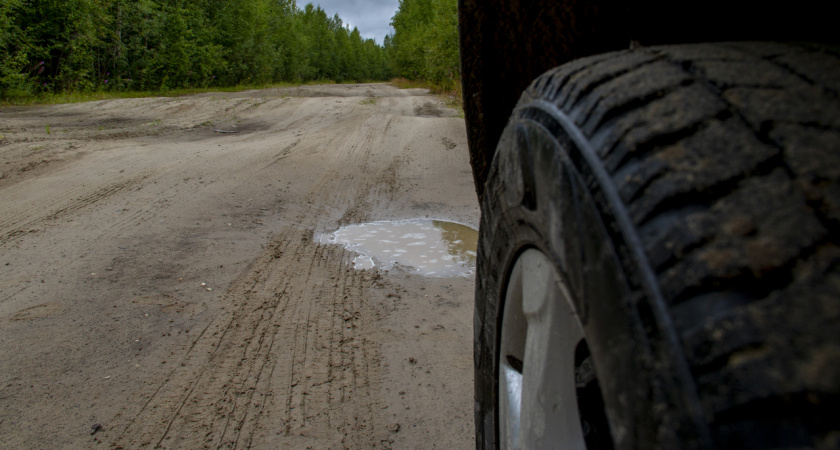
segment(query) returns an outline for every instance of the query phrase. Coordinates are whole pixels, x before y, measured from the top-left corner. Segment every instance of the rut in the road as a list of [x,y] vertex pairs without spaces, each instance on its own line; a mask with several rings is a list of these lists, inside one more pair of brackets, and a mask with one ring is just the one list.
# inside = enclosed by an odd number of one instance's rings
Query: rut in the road
[[[256,442],[263,444],[278,443],[293,435],[298,443],[301,436],[352,447],[373,445],[350,431],[371,427],[376,400],[370,398],[371,364],[377,364],[376,348],[367,342],[363,330],[371,320],[364,306],[370,276],[347,267],[344,251],[337,246],[323,246],[313,241],[308,231],[290,230],[276,239],[272,246],[230,290],[225,301],[237,307],[231,313],[220,317],[203,330],[185,357],[148,399],[127,421],[113,445],[127,447],[145,446],[188,447],[199,445],[218,447],[249,447]],[[294,342],[292,348],[277,348],[277,342]]]

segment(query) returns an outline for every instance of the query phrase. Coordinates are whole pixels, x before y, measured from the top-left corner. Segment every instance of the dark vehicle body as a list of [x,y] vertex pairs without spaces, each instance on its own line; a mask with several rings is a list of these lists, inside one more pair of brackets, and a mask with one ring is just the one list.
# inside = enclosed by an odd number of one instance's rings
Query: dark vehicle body
[[470,158],[481,211],[476,281],[475,328],[476,438],[477,448],[840,448],[840,45],[840,35],[830,3],[810,0],[795,3],[578,0],[459,0],[461,73]]

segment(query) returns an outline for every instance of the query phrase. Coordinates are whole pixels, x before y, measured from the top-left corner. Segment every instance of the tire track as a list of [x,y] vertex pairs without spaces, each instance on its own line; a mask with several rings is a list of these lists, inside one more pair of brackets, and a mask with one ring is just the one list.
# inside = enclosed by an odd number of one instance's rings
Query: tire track
[[[357,196],[355,186],[368,184],[343,174],[362,173],[365,179],[378,176],[378,171],[365,170],[377,133],[369,131],[344,135],[337,149],[344,164],[324,173],[305,198],[307,206],[293,225],[281,231],[248,272],[228,290],[224,300],[239,306],[228,319],[220,317],[210,326],[218,328],[227,320],[220,333],[201,334],[181,362],[182,370],[173,371],[129,422],[113,445],[127,448],[152,444],[158,447],[185,447],[200,446],[232,448],[249,447],[258,442],[277,440],[278,436],[258,435],[258,430],[283,430],[279,438],[314,439],[337,446],[368,446],[378,441],[368,431],[374,421],[369,389],[372,372],[368,359],[376,356],[373,344],[363,338],[365,321],[366,277],[346,265],[347,256],[342,248],[321,245],[313,241],[313,231],[305,225],[331,209],[341,209],[344,204],[358,207],[368,191]],[[292,349],[276,347],[275,341],[290,345]],[[209,348],[210,357],[200,355]]]
[[[198,337],[180,363],[180,368],[175,370],[157,389],[143,407],[130,421],[115,442],[115,446],[136,447],[156,442],[158,446],[168,446],[167,438],[174,434],[183,440],[213,444],[213,435],[219,419],[228,421],[227,416],[235,411],[235,404],[230,401],[238,395],[231,388],[236,385],[235,378],[241,373],[243,360],[248,354],[248,348],[256,334],[265,329],[266,318],[263,312],[276,310],[287,303],[288,299],[282,286],[266,295],[260,295],[260,287],[266,287],[276,255],[273,249],[261,256],[251,271],[237,281],[225,296],[225,301],[238,306],[231,314],[221,316],[207,326],[220,329],[209,336],[205,333]],[[253,358],[247,368],[259,363],[267,364],[266,353],[256,351],[258,358]],[[201,431],[212,438],[196,440],[196,431]],[[220,445],[224,435],[223,431],[215,445]],[[230,378],[223,376],[228,373],[232,374]],[[221,393],[221,398],[213,398]]]
[[[46,211],[42,209],[35,210],[28,208],[16,213],[12,213],[7,216],[8,209],[4,208],[0,212],[5,219],[0,222],[0,245],[5,245],[16,238],[30,233],[47,224],[67,217],[108,198],[131,188],[141,183],[147,176],[143,175],[126,180],[113,183],[89,193],[76,196],[78,191],[70,191],[56,200],[55,204],[62,205]],[[72,198],[67,202],[68,197]]]
[[[283,430],[282,437],[316,436],[339,445],[344,436],[352,438],[345,445],[369,444],[365,438],[354,438],[354,430],[365,430],[373,422],[368,379],[372,376],[368,361],[375,352],[364,338],[364,281],[366,277],[346,266],[344,250],[311,242],[306,231],[295,230],[280,237],[227,296],[241,298],[241,305],[231,316],[221,333],[202,333],[175,371],[160,385],[146,404],[131,420],[113,444],[127,448],[152,444],[158,447],[188,447],[199,445],[221,448],[249,447],[264,436],[257,436],[258,429]],[[278,340],[291,343],[291,349],[275,347]],[[214,349],[208,358],[195,357],[208,348]],[[296,242],[294,251],[280,251],[290,245],[289,241]],[[309,264],[305,270],[299,271],[301,261]],[[207,328],[219,325],[217,320]]]

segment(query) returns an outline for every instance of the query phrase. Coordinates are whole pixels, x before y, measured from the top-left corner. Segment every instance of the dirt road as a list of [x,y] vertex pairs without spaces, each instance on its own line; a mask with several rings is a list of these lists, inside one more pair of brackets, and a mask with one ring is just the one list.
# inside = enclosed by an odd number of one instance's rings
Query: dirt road
[[5,448],[201,448],[472,448],[472,277],[428,278],[404,269],[355,271],[344,247],[319,243],[315,236],[346,224],[388,219],[437,218],[476,226],[479,213],[468,165],[464,121],[423,90],[399,90],[388,85],[331,85],[170,98],[131,99],[54,106],[0,109],[0,434]]

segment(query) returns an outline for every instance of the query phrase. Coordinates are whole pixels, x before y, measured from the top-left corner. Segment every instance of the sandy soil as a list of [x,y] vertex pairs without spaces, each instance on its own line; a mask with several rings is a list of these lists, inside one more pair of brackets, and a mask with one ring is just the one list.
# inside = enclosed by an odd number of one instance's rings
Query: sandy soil
[[332,85],[171,98],[131,99],[55,106],[0,109],[0,433],[5,448],[191,448],[208,447],[301,448],[472,448],[472,278],[424,278],[405,269],[355,271],[350,254],[340,246],[319,244],[314,236],[346,224],[377,220],[431,217],[477,226],[479,212],[469,169],[464,121],[423,90],[399,90],[388,85]]

